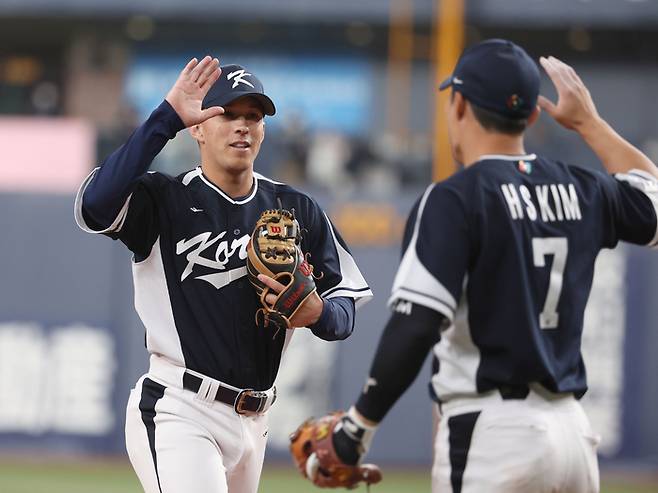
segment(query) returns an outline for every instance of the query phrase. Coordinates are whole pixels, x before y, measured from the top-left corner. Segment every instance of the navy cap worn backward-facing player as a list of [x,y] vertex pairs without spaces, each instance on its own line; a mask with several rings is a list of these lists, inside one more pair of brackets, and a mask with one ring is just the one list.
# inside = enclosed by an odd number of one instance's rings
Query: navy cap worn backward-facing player
[[[652,162],[618,135],[598,115],[588,91],[573,69],[555,58],[541,58],[541,63],[558,90],[557,106],[539,95],[540,73],[534,61],[518,46],[506,40],[488,40],[466,50],[442,89],[453,89],[447,115],[453,157],[466,167],[447,180],[430,185],[411,211],[404,238],[402,258],[389,300],[394,312],[383,333],[364,390],[334,433],[332,443],[345,463],[355,464],[366,451],[378,423],[414,379],[431,348],[435,359],[431,390],[443,411],[434,445],[433,492],[534,492],[596,492],[600,488],[596,450],[598,441],[578,401],[588,388],[580,346],[584,312],[592,282],[595,259],[602,248],[613,248],[621,240],[654,247],[658,242],[658,170]],[[579,133],[611,174],[596,172],[525,152],[522,133],[539,115],[537,104],[562,125]]]
[[[189,493],[257,492],[267,436],[267,411],[276,398],[274,384],[283,351],[294,330],[278,332],[256,325],[255,313],[260,304],[246,277],[246,247],[255,224],[263,210],[277,208],[279,199],[286,210],[294,209],[301,227],[307,230],[302,241],[303,252],[310,252],[315,271],[323,273],[316,292],[291,319],[293,327],[308,327],[316,336],[328,340],[345,339],[353,331],[355,302],[370,298],[371,292],[342,239],[318,204],[305,194],[253,172],[254,163],[264,137],[264,116],[275,114],[275,106],[256,77],[243,67],[232,65],[219,68],[218,59],[190,60],[164,101],[135,133],[84,181],[76,199],[75,214],[81,229],[121,240],[134,254],[133,270],[136,308],[146,328],[146,345],[150,355],[150,371],[139,380],[127,403],[126,442],[131,462],[146,493]],[[154,157],[177,132],[187,127],[199,145],[202,165],[177,177],[147,171]]]

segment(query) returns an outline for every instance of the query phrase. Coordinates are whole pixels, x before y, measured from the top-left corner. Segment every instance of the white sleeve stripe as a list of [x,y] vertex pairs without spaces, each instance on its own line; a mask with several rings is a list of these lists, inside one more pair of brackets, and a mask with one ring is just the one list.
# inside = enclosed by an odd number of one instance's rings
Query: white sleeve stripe
[[114,221],[109,227],[102,230],[93,230],[86,222],[82,210],[83,195],[86,189],[96,172],[99,168],[97,167],[87,176],[81,185],[76,195],[74,207],[74,215],[77,225],[84,231],[89,233],[98,234],[110,232],[116,232],[120,231],[126,219],[130,201],[132,194],[129,195]]
[[658,179],[649,173],[642,170],[634,169],[625,174],[621,173],[613,175],[617,180],[626,182],[627,183],[634,188],[641,191],[650,199],[654,208],[656,223],[656,230],[653,239],[646,246],[653,247],[658,246]]
[[454,308],[450,306],[449,301],[447,302],[443,300],[438,297],[404,287],[400,287],[398,291],[408,294],[413,294],[427,298],[432,300],[445,306],[447,310],[454,312]]
[[633,169],[629,171],[628,170],[628,174],[638,176],[650,181],[657,182],[658,182],[658,178],[656,177],[652,174],[646,171],[638,169]]
[[334,291],[330,294],[323,298],[327,298],[346,297],[353,298],[355,303],[355,307],[358,308],[363,304],[369,301],[373,296],[372,292],[369,288],[356,292],[352,290],[347,290],[341,289]]
[[395,291],[394,291],[388,301],[387,305],[391,308],[399,300],[411,301],[413,303],[424,306],[444,315],[451,323],[454,319],[455,311],[438,299],[416,292],[409,291],[404,289],[400,289]]
[[336,290],[342,290],[344,296],[348,296],[353,298],[366,297],[372,297],[372,293],[352,256],[337,240],[331,223],[328,217],[323,213],[329,227],[337,253],[341,278],[339,283],[319,295],[326,298],[329,294],[335,295]]

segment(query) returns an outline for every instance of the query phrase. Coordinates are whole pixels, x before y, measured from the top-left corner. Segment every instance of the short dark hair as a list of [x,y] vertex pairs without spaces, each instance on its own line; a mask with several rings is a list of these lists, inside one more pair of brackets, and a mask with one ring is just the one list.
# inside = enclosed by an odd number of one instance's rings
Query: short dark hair
[[[468,101],[471,106],[475,117],[479,124],[488,131],[492,131],[509,135],[520,135],[525,131],[528,125],[528,118],[523,118],[515,119],[504,116],[475,104],[464,96]],[[451,96],[454,97],[454,90]]]
[[470,102],[475,117],[482,127],[488,130],[510,135],[518,135],[523,133],[526,129],[528,125],[528,118],[523,118],[515,119],[504,116],[487,109],[480,107]]

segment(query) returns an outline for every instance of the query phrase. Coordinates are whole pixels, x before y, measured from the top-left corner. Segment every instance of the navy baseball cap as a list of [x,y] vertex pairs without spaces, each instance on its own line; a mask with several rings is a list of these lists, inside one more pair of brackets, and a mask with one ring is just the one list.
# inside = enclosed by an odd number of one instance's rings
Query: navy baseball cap
[[266,115],[274,115],[276,111],[274,103],[264,92],[263,86],[259,79],[240,65],[229,65],[221,67],[221,74],[219,78],[209,90],[202,102],[202,109],[214,106],[223,106],[241,97],[248,96],[256,98],[261,104]]
[[506,117],[514,119],[528,118],[536,106],[540,85],[540,73],[536,64],[522,48],[510,41],[501,39],[490,39],[479,43],[465,50],[460,57],[451,76],[442,82],[439,89],[443,90],[450,87],[457,91],[474,104]]

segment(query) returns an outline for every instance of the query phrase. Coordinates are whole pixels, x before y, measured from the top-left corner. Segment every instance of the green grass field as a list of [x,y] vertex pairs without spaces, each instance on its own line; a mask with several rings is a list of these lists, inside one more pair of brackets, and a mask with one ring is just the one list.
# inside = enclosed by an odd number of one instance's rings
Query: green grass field
[[[114,459],[106,462],[56,462],[5,460],[0,461],[0,493],[140,493],[141,489],[128,463]],[[420,468],[405,470],[384,467],[385,480],[371,489],[372,493],[417,493],[430,491],[429,471]],[[263,493],[317,492],[322,491],[315,488],[302,478],[290,467],[282,466],[274,467],[270,466],[265,469],[259,491]],[[658,493],[658,483],[652,482],[626,479],[604,476],[603,493]],[[364,487],[352,491],[366,491]]]

